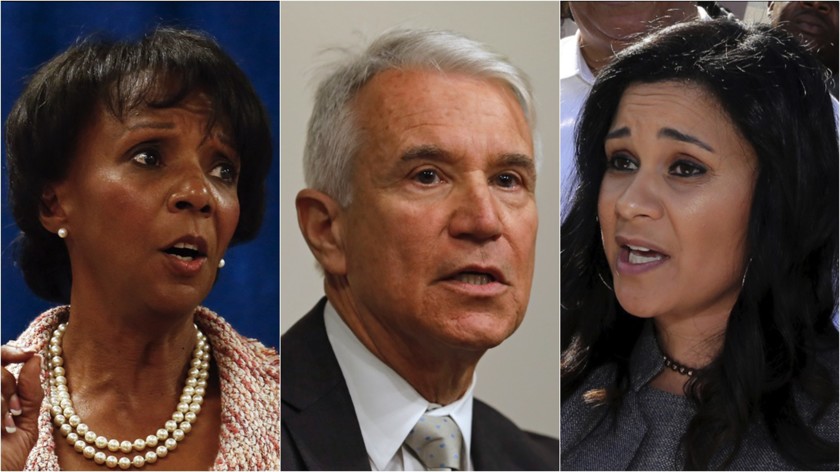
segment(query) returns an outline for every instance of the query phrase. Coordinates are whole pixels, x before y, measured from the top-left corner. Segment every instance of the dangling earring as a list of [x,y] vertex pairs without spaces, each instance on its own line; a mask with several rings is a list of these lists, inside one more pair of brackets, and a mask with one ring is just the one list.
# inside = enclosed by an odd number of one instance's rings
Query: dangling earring
[[219,260],[218,267],[220,269],[224,267],[225,265],[225,261],[223,258]]
[[596,272],[599,278],[605,287],[609,289],[610,291],[614,292],[614,290],[605,280],[601,274],[601,273],[598,269]]
[[61,239],[62,239],[66,238],[68,234],[68,230],[66,228],[62,227],[58,229],[57,234]]
[[[613,287],[608,284],[602,275],[600,269],[605,264],[597,263],[600,267],[596,267],[596,273],[603,284],[607,288],[612,292],[614,292]],[[602,227],[601,229],[598,215],[596,215],[595,220],[598,225],[599,233],[601,237],[602,248],[603,246],[603,240],[604,240]],[[607,269],[609,270],[608,264]]]
[[743,289],[745,282],[748,272],[749,268],[752,261],[752,259],[751,257],[748,261],[748,265],[747,263],[744,274],[742,278],[742,282],[741,286]]

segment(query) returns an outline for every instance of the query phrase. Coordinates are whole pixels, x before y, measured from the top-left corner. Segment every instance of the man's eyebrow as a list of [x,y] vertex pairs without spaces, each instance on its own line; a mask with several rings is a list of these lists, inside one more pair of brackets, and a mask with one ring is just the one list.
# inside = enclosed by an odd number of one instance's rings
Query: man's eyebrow
[[521,169],[532,176],[536,176],[536,168],[534,159],[531,157],[523,154],[515,153],[508,154],[502,154],[499,158],[499,165],[506,167],[513,167]]
[[661,129],[658,134],[659,137],[665,137],[695,145],[704,149],[710,152],[715,152],[711,146],[694,136],[683,133],[672,128],[665,127]]
[[405,150],[400,158],[402,162],[409,162],[415,160],[428,160],[443,161],[450,160],[451,157],[449,153],[439,147],[432,145],[422,145],[414,147]]
[[[455,160],[449,152],[434,145],[422,145],[410,148],[403,153],[401,157],[401,162],[407,162],[415,160],[427,160],[444,162]],[[515,167],[524,169],[527,173],[536,174],[536,169],[534,159],[525,154],[515,153],[505,153],[497,156],[493,164],[497,166]]]

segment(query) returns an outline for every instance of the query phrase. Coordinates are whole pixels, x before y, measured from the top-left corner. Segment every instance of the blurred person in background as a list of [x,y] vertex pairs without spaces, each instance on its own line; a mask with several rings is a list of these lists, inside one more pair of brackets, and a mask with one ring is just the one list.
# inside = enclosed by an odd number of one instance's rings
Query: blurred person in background
[[815,54],[823,65],[830,71],[830,76],[826,79],[835,98],[838,96],[838,2],[834,1],[824,2],[768,2],[768,12],[771,22],[775,26],[779,26],[798,38],[808,50]]

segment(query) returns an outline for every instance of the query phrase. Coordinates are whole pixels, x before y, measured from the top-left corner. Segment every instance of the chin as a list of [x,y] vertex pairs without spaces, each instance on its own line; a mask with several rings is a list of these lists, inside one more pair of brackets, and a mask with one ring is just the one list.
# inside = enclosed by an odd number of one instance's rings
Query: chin
[[622,302],[621,297],[618,300],[622,308],[629,314],[635,317],[646,319],[654,318],[661,312],[658,308],[650,305],[649,303],[641,302]]
[[169,313],[173,315],[177,315],[192,312],[201,304],[208,294],[209,290],[188,285],[180,285],[182,286],[170,287],[160,291],[146,299],[146,303],[153,311],[161,313]]
[[523,319],[522,315],[500,317],[497,313],[478,313],[466,313],[458,317],[457,321],[447,328],[447,336],[449,343],[470,350],[483,351],[497,346],[513,334]]
[[640,318],[654,318],[660,312],[659,307],[650,302],[657,297],[654,296],[646,297],[640,297],[638,291],[632,291],[634,293],[622,295],[621,289],[616,289],[615,293],[618,302],[623,309],[630,315]]

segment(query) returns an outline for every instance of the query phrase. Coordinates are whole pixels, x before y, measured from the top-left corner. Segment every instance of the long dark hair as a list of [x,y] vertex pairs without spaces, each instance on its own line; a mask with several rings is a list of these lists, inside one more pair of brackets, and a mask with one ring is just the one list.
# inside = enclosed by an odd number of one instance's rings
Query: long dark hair
[[162,27],[135,41],[120,41],[94,36],[75,44],[45,64],[34,74],[6,120],[7,164],[9,171],[11,210],[21,232],[17,242],[18,264],[28,285],[37,296],[63,304],[69,302],[71,275],[69,256],[64,242],[44,229],[38,218],[44,185],[63,179],[69,169],[79,136],[89,123],[99,103],[119,119],[138,107],[164,108],[177,106],[193,92],[201,91],[209,97],[213,109],[209,127],[215,122],[223,123],[228,128],[242,163],[237,190],[240,207],[240,217],[231,244],[252,240],[257,234],[263,218],[265,180],[273,156],[269,119],[259,98],[245,74],[214,40],[200,32]]
[[[616,375],[604,398],[614,412],[628,386],[628,359],[645,321],[625,312],[610,289],[612,279],[601,242],[597,213],[598,196],[607,161],[604,151],[604,139],[625,89],[631,84],[676,81],[700,85],[714,97],[758,156],[758,171],[748,224],[748,270],[742,290],[728,318],[723,346],[716,359],[689,382],[685,391],[698,409],[682,440],[686,469],[725,467],[732,461],[749,426],[763,421],[780,454],[788,461],[803,468],[819,468],[837,461],[839,445],[822,440],[795,404],[794,391],[801,389],[824,411],[837,397],[837,382],[817,359],[824,350],[836,354],[838,339],[831,317],[837,306],[838,218],[838,139],[832,103],[824,81],[824,69],[792,36],[766,26],[749,27],[726,20],[688,22],[664,29],[620,53],[596,80],[578,123],[576,141],[578,183],[568,215],[561,228],[561,322],[562,342],[561,385],[564,402],[596,367],[614,363]],[[721,463],[711,463],[713,456],[724,451]]]

